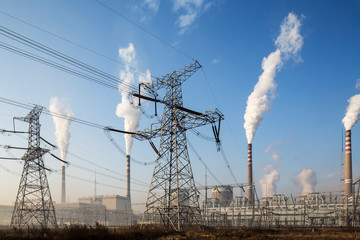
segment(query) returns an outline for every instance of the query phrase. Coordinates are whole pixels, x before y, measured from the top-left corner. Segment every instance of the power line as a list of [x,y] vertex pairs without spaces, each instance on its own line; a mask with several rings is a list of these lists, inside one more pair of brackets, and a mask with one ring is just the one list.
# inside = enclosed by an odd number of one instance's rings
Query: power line
[[178,52],[194,61],[196,60],[188,54],[164,40],[160,37],[148,30],[131,20],[117,11],[116,11],[108,6],[102,2],[98,1],[100,0],[94,0],[97,2],[105,8],[119,16],[128,22],[145,32],[154,38]]
[[127,66],[132,69],[143,73],[145,73],[147,72],[139,68],[128,63],[123,62],[109,57],[101,53],[97,52],[82,45],[73,41],[67,39],[59,35],[53,33],[49,31],[39,27],[24,20],[9,14],[0,10],[0,14],[1,13],[11,18],[21,22],[36,29],[55,37],[85,50],[92,53],[107,59],[111,61],[119,63],[123,65]]
[[240,185],[235,176],[230,166],[229,161],[228,161],[224,151],[222,147],[221,149],[221,154],[223,158],[223,159],[227,166],[229,171],[230,172],[232,177],[236,184]]
[[[32,48],[43,53],[65,62],[73,66],[75,66],[81,69],[103,78],[107,78],[107,81],[112,82],[118,84],[119,82],[118,78],[110,75],[87,64],[83,63],[78,60],[71,57],[44,45],[16,32],[2,26],[0,26],[0,34],[13,40]],[[136,90],[137,88],[128,83],[124,82],[121,84]]]
[[[106,136],[109,140],[120,153],[124,156],[126,156],[127,155],[125,151],[121,148],[115,140],[116,139],[113,139],[109,131],[104,130],[104,132]],[[147,161],[149,162],[140,161],[131,156],[130,159],[132,161],[138,164],[146,166],[155,164],[156,161]]]
[[[96,171],[96,174],[110,178],[123,182],[127,182],[125,181],[127,180],[113,176],[100,172]],[[91,169],[72,163],[70,163],[70,166],[73,166],[80,169],[85,170],[83,171],[93,172],[93,169]],[[133,182],[133,184],[134,184],[147,187],[149,185],[147,184],[140,184],[142,183]]]
[[[76,118],[72,118],[58,113],[52,112],[44,108],[43,113],[47,115],[56,117],[69,120],[73,122],[74,122],[88,126],[95,128],[103,129],[106,127],[105,126],[95,123],[89,121],[83,120]],[[0,102],[14,106],[30,110],[33,108],[34,104],[27,104],[23,103],[13,100],[1,97],[0,98]]]
[[187,141],[187,142],[190,147],[195,154],[198,158],[201,163],[205,166],[212,177],[221,185],[222,185],[222,184],[212,172],[205,163],[197,152],[192,144],[189,140],[188,138]]
[[[99,185],[105,186],[118,189],[126,190],[126,188],[124,188],[117,186],[112,185],[103,183],[101,182],[96,181],[96,184]],[[91,183],[93,183],[93,181],[88,179],[82,178],[75,176],[67,174],[66,176],[71,178],[86,182]],[[132,189],[132,191],[139,192],[141,192],[146,193],[147,191],[138,190],[134,189]],[[56,173],[60,175],[62,174],[58,172],[54,172]]]
[[[103,129],[105,128],[105,126],[84,120],[69,117],[58,113],[54,113],[44,108],[43,113],[49,115],[54,116],[60,118],[67,119],[74,122],[88,126],[96,128]],[[34,105],[26,104],[12,100],[0,97],[0,102],[1,102],[18,107],[20,107],[26,109],[32,109]],[[75,154],[68,152],[68,154],[74,157],[98,167],[110,172],[126,177],[126,176],[114,171],[107,168],[105,168],[101,165],[90,161]],[[136,181],[143,185],[148,185],[148,183],[132,178],[133,181]],[[140,164],[151,164],[151,162],[142,162],[138,160],[135,161]],[[119,149],[121,150],[120,146],[117,146],[119,151]]]
[[[93,165],[106,171],[108,171],[114,174],[120,175],[121,176],[126,177],[126,176],[120,173],[104,167],[101,165],[85,159],[86,158],[83,158],[70,152],[68,152],[68,155],[70,155],[81,160]],[[142,181],[137,179],[131,178],[132,181],[136,181],[144,185],[144,183],[147,187],[148,185],[148,183]]]
[[120,82],[118,78],[102,71],[53,49],[33,40],[2,26],[0,26],[0,34],[49,56],[59,60],[77,69],[72,68],[68,66],[61,64],[22,49],[16,47],[11,45],[4,42],[0,42],[0,47],[6,50],[11,52],[57,69],[79,77],[96,83],[114,90],[120,90],[126,93],[130,93],[138,90],[138,87],[124,81]]
[[[205,73],[204,69],[203,68],[201,69],[205,80],[211,92],[216,103],[218,108],[220,108],[220,104],[211,85],[209,80],[208,79],[206,74]],[[243,154],[244,153],[243,149],[243,145],[241,145],[236,137],[235,138],[234,132],[231,127],[230,123],[225,119],[224,120],[229,130],[231,135],[239,147],[239,148]]]

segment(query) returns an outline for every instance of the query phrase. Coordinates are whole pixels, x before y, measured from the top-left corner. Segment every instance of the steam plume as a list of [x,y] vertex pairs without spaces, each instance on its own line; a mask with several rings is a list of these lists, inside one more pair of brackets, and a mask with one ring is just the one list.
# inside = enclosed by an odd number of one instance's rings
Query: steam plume
[[284,60],[288,59],[291,57],[295,58],[297,56],[303,45],[303,39],[299,32],[301,24],[297,17],[294,13],[289,13],[281,25],[281,32],[275,42],[276,50],[263,59],[262,64],[263,73],[261,74],[257,83],[254,88],[254,91],[249,95],[246,109],[244,117],[245,122],[244,125],[248,142],[251,143],[258,127],[263,119],[263,114],[265,111],[269,112],[271,108],[271,100],[275,98],[274,92],[275,92],[277,86],[274,80],[276,74],[276,70],[280,70]]
[[301,171],[295,178],[295,182],[298,186],[300,184],[302,188],[301,192],[306,193],[310,193],[315,191],[315,187],[317,183],[316,177],[316,173],[311,169],[305,168],[301,170]]
[[[119,117],[124,118],[124,127],[125,131],[135,132],[139,125],[140,118],[142,113],[141,109],[138,105],[138,102],[131,103],[128,94],[123,90],[123,87],[119,87],[122,97],[122,101],[117,106],[116,111],[116,115]],[[119,54],[122,59],[127,65],[125,65],[125,70],[120,72],[120,78],[123,80],[122,85],[125,83],[127,85],[134,85],[135,81],[134,73],[130,69],[129,65],[136,65],[135,55],[136,56],[135,48],[131,42],[127,48],[119,49]],[[131,150],[133,139],[131,135],[127,134],[124,135],[126,146],[126,154],[129,155],[131,154]],[[138,76],[139,82],[151,83],[151,73],[147,69],[146,74],[142,74]]]
[[346,130],[350,130],[357,122],[359,118],[360,114],[360,94],[356,94],[358,95],[355,95],[348,100],[349,104],[347,108],[347,111],[345,116],[342,121]]
[[277,193],[277,188],[276,183],[280,180],[280,176],[279,172],[270,165],[263,169],[269,173],[264,174],[264,175],[259,181],[262,193],[262,197],[265,197],[272,196]]
[[[60,151],[60,155],[62,160],[66,160],[68,151],[70,137],[71,137],[69,130],[70,122],[71,124],[71,119],[75,117],[75,114],[56,97],[52,97],[50,103],[49,109],[53,117],[53,121],[55,125],[55,134],[57,143]],[[62,115],[67,117],[65,118],[56,117],[57,113],[58,114]]]

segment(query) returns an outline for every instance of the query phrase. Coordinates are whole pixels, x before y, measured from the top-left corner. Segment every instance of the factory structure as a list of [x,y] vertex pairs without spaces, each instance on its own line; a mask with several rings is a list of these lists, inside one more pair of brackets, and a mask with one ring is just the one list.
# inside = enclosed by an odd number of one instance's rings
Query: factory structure
[[[345,149],[344,186],[344,191],[338,191],[303,193],[300,197],[292,195],[288,197],[282,194],[276,194],[272,196],[259,199],[256,193],[252,177],[252,144],[248,144],[248,174],[246,187],[247,191],[246,196],[234,196],[233,185],[216,186],[212,188],[212,196],[203,201],[202,208],[204,224],[208,226],[254,226],[261,227],[268,226],[275,227],[280,226],[284,227],[289,226],[360,226],[359,191],[360,177],[354,181],[352,177],[351,130],[346,130],[346,137]],[[245,185],[240,187],[243,189]]]
[[222,186],[212,190],[212,197],[203,202],[202,209],[203,213],[204,224],[208,226],[257,227],[291,227],[314,226],[359,226],[360,210],[357,209],[360,202],[358,194],[345,198],[339,194],[334,194],[333,192],[323,193],[311,193],[297,197],[288,197],[282,194],[277,194],[250,202],[247,197],[240,196],[234,198],[231,186]]
[[61,203],[54,205],[56,212],[57,221],[59,226],[78,224],[90,225],[99,224],[110,226],[129,226],[137,224],[138,220],[138,216],[134,214],[131,205],[130,182],[130,155],[126,155],[127,171],[127,181],[126,196],[114,195],[105,196],[101,195],[96,195],[96,178],[95,181],[95,191],[94,196],[88,197],[80,197],[76,203],[67,203],[63,202],[64,191],[62,195]]
[[54,204],[57,220],[59,226],[70,225],[74,224],[91,225],[100,224],[108,226],[127,226],[136,225],[138,217],[133,213],[129,198],[117,195],[110,195],[108,196],[80,197],[76,203]]

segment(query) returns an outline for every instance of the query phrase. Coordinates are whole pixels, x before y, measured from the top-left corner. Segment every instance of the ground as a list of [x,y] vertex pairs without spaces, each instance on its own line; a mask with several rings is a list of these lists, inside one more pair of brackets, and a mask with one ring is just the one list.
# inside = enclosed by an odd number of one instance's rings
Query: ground
[[188,239],[193,240],[202,239],[206,240],[215,239],[247,239],[251,240],[264,239],[299,239],[303,240],[314,239],[360,239],[360,228],[342,228],[338,227],[330,228],[210,228],[202,229],[198,227],[178,232],[167,230],[159,227],[153,226],[142,227],[136,226],[124,228],[116,227],[112,228],[99,225],[94,227],[76,225],[56,230],[52,229],[36,229],[30,228],[25,230],[7,229],[0,230],[0,239],[56,239],[60,240],[65,239],[130,239],[139,239],[178,240]]

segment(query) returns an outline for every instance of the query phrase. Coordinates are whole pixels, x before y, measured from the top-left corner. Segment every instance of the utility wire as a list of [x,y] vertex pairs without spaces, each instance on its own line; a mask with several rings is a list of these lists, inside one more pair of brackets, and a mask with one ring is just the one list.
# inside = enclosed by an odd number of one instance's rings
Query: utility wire
[[[104,130],[104,132],[106,136],[113,145],[123,156],[127,156],[126,152],[122,149],[111,135],[109,131]],[[149,162],[140,161],[131,156],[129,160],[138,164],[146,166],[155,164],[156,161],[147,161]]]
[[[88,179],[82,178],[75,176],[67,174],[66,176],[71,178],[86,182],[90,183],[94,183],[93,181]],[[126,190],[126,188],[121,187],[108,184],[103,183],[96,181],[96,184],[99,185],[105,186],[118,189]],[[130,191],[139,192],[147,193],[147,191],[138,190],[134,189],[130,189],[132,190]],[[58,172],[54,172],[57,173],[59,175],[60,175],[62,174]]]
[[[142,70],[139,68],[130,64],[126,63],[122,61],[119,61],[113,58],[111,58],[103,54],[90,49],[80,44],[73,41],[67,39],[59,35],[53,33],[49,31],[39,27],[24,20],[9,14],[0,10],[0,13],[5,15],[11,18],[21,22],[36,29],[48,34],[52,36],[62,40],[87,51],[107,59],[111,61],[119,63],[123,65],[127,66],[132,69],[139,72],[146,73],[146,71]],[[153,76],[151,77],[156,77],[154,76]]]
[[94,0],[97,2],[105,8],[119,16],[131,24],[135,26],[148,34],[159,41],[173,49],[187,57],[194,61],[196,60],[188,54],[164,40],[160,37],[146,29],[133,21],[117,11],[109,7],[109,6],[98,0]]
[[216,177],[208,167],[197,152],[192,144],[189,140],[188,138],[187,141],[187,142],[190,147],[195,154],[198,158],[201,163],[205,166],[212,177],[221,185],[223,185]]
[[[218,108],[220,108],[220,104],[211,85],[209,80],[208,79],[206,74],[205,73],[204,68],[201,68],[203,75],[210,90],[213,96]],[[234,132],[231,127],[230,123],[225,119],[226,126],[227,126],[233,138],[239,147],[240,150],[244,153],[243,149],[243,145],[241,145],[236,137],[235,138]]]
[[[46,46],[29,38],[11,30],[0,25],[0,34],[13,40],[32,48],[43,53],[60,60],[65,62],[73,66],[75,66],[83,70],[91,73],[97,76],[105,79],[109,82],[119,84],[118,78],[110,75],[87,64],[83,63],[52,48]],[[133,90],[137,90],[137,87],[123,81],[121,84],[128,87],[128,88]]]
[[[104,166],[101,165],[85,159],[85,158],[79,156],[70,152],[68,152],[68,155],[70,155],[74,157],[93,165],[106,171],[108,171],[114,174],[120,175],[121,176],[125,177],[127,176],[120,173],[104,167]],[[137,179],[131,178],[132,181],[137,181],[137,182],[142,184],[148,186],[148,183],[142,181]]]
[[[103,129],[106,127],[101,125],[83,120],[75,118],[71,118],[67,116],[56,113],[51,112],[44,108],[43,113],[47,114],[48,115],[53,115],[56,117],[67,119],[81,124],[97,128]],[[30,110],[34,107],[30,104],[26,104],[22,103],[12,100],[0,97],[0,102],[23,108]],[[105,168],[102,166],[98,164],[92,162],[72,153],[68,152],[68,154],[74,157],[98,167],[110,172],[126,177],[126,176],[112,170]],[[148,183],[132,178],[133,182],[134,181],[140,182],[138,184],[146,185],[147,187]],[[138,160],[136,160],[139,164],[148,163],[146,164],[151,164],[151,162],[147,163],[148,162],[142,162]],[[121,149],[119,145],[118,147],[120,149]]]
[[24,57],[54,68],[79,77],[84,79],[101,85],[112,89],[117,91],[118,90],[130,94],[130,93],[138,90],[137,86],[127,83],[124,81],[119,81],[119,79],[80,61],[70,57],[57,51],[10,30],[1,26],[0,27],[0,34],[16,41],[59,60],[75,68],[70,67],[40,56],[22,49],[16,47],[4,42],[0,42],[0,48]]
[[236,184],[240,185],[235,176],[230,166],[229,161],[228,161],[224,151],[222,147],[220,150],[221,150],[221,154],[225,163],[227,166],[229,170],[229,173],[230,171],[232,177]]
[[[123,182],[127,182],[125,181],[127,180],[113,176],[111,176],[107,174],[100,172],[96,171],[96,174],[110,178]],[[80,169],[85,170],[83,171],[93,172],[93,169],[91,169],[72,163],[70,163],[70,166],[73,166]],[[134,184],[147,187],[148,185],[149,184],[144,184],[135,182],[131,182]]]
[[[114,90],[118,89],[116,85],[107,83],[102,81],[101,79],[98,79],[87,74],[80,72],[76,70],[47,59],[21,49],[15,47],[3,42],[0,42],[0,48],[6,50],[24,57],[38,62],[62,71],[79,77],[93,82],[109,88]],[[128,90],[124,90],[124,91],[129,92]]]
[[[68,117],[68,116],[53,112],[50,111],[45,108],[43,109],[43,113],[50,116],[54,116],[60,118],[67,119],[73,122],[74,122],[88,126],[95,128],[103,129],[106,127],[105,126],[95,123],[89,121],[83,120],[76,118]],[[36,105],[25,104],[14,100],[12,100],[6,98],[0,97],[0,102],[14,106],[22,108],[29,110],[34,109],[32,108]]]

